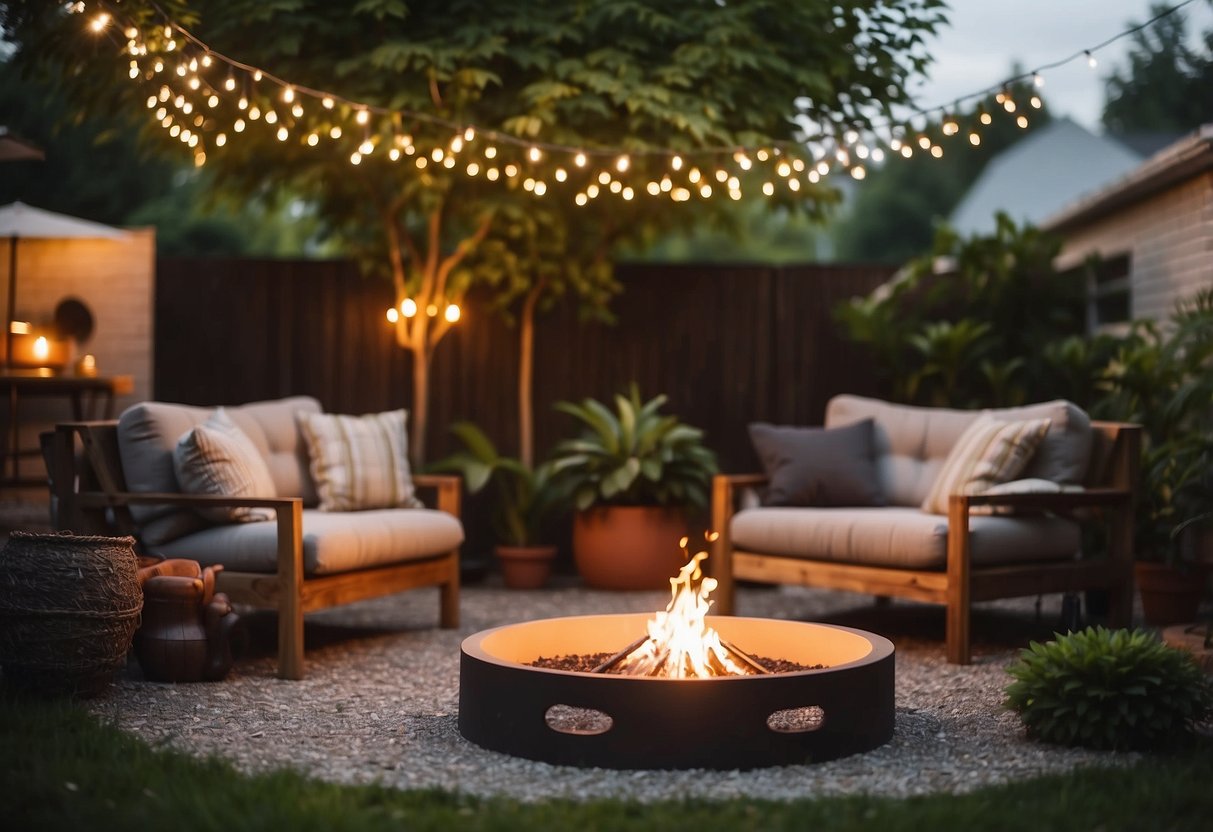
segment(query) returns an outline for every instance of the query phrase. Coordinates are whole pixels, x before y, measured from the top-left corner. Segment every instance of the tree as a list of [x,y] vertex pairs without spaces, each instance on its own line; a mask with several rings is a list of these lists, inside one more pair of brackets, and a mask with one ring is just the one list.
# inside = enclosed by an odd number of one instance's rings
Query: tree
[[[17,60],[59,67],[82,108],[149,108],[166,130],[149,127],[168,146],[190,146],[197,161],[217,169],[218,182],[253,196],[288,186],[307,196],[324,219],[357,251],[368,272],[389,275],[405,312],[396,323],[397,342],[413,354],[413,449],[418,458],[425,450],[429,361],[467,289],[485,266],[489,240],[509,238],[496,227],[500,217],[532,212],[538,228],[591,229],[590,264],[629,228],[689,225],[708,196],[735,190],[707,177],[759,164],[774,169],[800,150],[798,114],[834,135],[863,126],[906,98],[906,82],[927,65],[921,42],[944,20],[939,0],[859,0],[843,7],[762,0],[731,4],[686,0],[532,0],[526,3],[491,3],[484,0],[362,0],[352,6],[312,0],[135,0],[121,5],[122,20],[107,28],[119,50],[87,33],[84,20],[35,0],[8,3],[3,21],[19,45]],[[796,199],[814,200],[827,190],[769,170],[770,180],[796,180]],[[545,281],[504,263],[496,273],[515,273],[506,290],[518,298],[518,279]],[[591,225],[609,213],[610,231]],[[534,256],[563,257],[545,245]],[[578,214],[578,202],[598,209]]]
[[[1213,29],[1203,34],[1203,50],[1193,50],[1187,43],[1187,22],[1181,11],[1164,17],[1134,33],[1126,67],[1115,69],[1106,80],[1106,92],[1102,123],[1110,133],[1121,135],[1144,132],[1186,132],[1213,120],[1213,100],[1208,93],[1213,87]],[[1152,5],[1151,16],[1157,16],[1166,10],[1166,5]]]

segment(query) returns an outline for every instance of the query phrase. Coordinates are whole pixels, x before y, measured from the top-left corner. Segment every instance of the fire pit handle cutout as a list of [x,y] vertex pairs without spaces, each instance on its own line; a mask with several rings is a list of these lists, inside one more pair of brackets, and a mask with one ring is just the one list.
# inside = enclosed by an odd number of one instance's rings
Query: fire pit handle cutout
[[805,706],[796,708],[783,709],[773,712],[767,719],[767,725],[773,732],[794,734],[812,732],[818,730],[825,724],[825,711],[819,706]]
[[601,735],[611,730],[614,724],[613,718],[604,712],[596,709],[560,704],[554,704],[545,711],[545,722],[550,729],[563,734],[583,736]]

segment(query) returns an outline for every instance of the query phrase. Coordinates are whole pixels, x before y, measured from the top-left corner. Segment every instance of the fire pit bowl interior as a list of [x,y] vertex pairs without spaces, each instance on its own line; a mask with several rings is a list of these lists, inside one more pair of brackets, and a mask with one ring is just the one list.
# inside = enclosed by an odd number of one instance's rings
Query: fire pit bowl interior
[[[459,728],[465,738],[485,748],[550,763],[623,769],[746,768],[823,761],[876,748],[892,738],[894,726],[894,648],[884,637],[847,627],[769,619],[711,616],[706,620],[723,637],[752,655],[787,659],[806,666],[825,665],[822,669],[760,675],[678,679],[565,671],[528,666],[539,657],[617,652],[646,632],[647,613],[546,619],[505,626],[471,635],[461,645]],[[559,713],[589,708],[588,719],[561,720]]]

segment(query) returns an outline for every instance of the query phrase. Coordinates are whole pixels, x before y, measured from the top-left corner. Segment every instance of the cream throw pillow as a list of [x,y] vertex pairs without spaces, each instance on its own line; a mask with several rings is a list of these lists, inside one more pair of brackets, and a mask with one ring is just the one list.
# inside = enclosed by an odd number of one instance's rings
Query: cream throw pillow
[[310,469],[319,497],[321,511],[337,511],[399,507],[421,507],[422,503],[416,499],[409,466],[406,425],[408,412],[401,410],[358,416],[298,412],[296,418],[308,450]]
[[998,484],[1013,480],[1025,468],[1049,429],[1051,419],[1036,419],[1008,422],[984,415],[968,426],[951,450],[922,505],[924,511],[947,515],[949,495],[954,494],[978,494]]
[[[173,452],[174,472],[183,493],[251,498],[277,496],[275,484],[265,461],[252,441],[231,419],[221,406],[204,422],[194,427],[180,438]],[[215,523],[270,521],[275,515],[273,509],[256,507],[216,507],[197,510],[203,517]]]

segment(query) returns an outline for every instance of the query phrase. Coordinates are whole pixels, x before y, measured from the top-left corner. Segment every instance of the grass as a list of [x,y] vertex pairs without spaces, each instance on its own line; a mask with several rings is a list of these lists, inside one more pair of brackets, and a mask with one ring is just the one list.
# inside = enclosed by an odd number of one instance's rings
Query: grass
[[1151,757],[1131,768],[1087,770],[953,796],[943,795],[903,800],[861,797],[806,799],[789,802],[744,801],[638,804],[623,799],[580,803],[559,800],[530,804],[504,799],[478,799],[437,791],[398,791],[375,787],[347,787],[311,780],[289,770],[246,777],[220,759],[201,760],[147,744],[96,719],[71,702],[50,702],[0,695],[0,828],[16,830],[152,830],[238,832],[245,830],[439,830],[576,829],[580,831],[645,829],[746,830],[910,830],[959,828],[969,830],[1208,830],[1213,813],[1213,748],[1208,741],[1175,755]]

